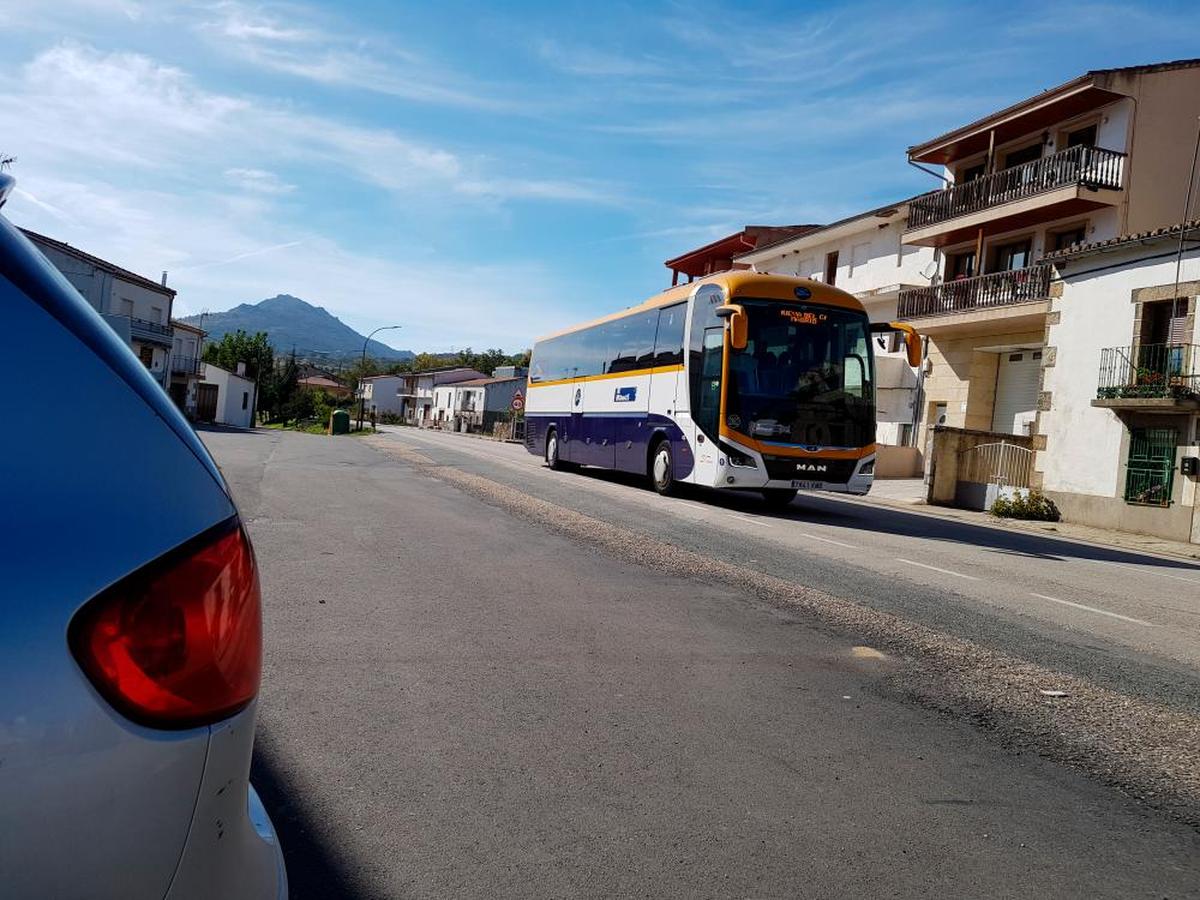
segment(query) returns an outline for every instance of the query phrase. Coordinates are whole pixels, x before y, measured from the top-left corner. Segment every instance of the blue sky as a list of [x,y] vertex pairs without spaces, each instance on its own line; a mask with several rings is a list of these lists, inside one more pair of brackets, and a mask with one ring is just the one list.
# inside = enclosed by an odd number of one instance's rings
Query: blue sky
[[639,301],[670,283],[662,260],[745,225],[826,222],[937,186],[905,163],[905,147],[1089,70],[1197,55],[1200,9],[1196,4],[962,3],[548,3],[175,3],[134,0],[6,0],[1,6],[0,150],[17,158],[18,192],[5,211],[11,219],[152,276],[169,269],[180,315],[289,292],[330,310],[361,331],[396,322],[405,330],[385,335],[394,346],[433,350],[526,346],[534,335]]

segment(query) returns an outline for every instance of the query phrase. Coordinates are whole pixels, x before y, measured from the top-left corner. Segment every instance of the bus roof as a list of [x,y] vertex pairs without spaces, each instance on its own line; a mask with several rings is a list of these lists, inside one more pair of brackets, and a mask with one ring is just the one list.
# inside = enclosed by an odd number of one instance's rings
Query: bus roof
[[674,287],[653,296],[641,303],[608,315],[558,330],[535,339],[535,343],[554,337],[578,331],[688,299],[696,290],[706,285],[719,285],[731,300],[739,297],[796,301],[795,288],[803,286],[812,293],[806,302],[840,307],[862,312],[864,308],[854,296],[842,290],[818,281],[798,277],[759,273],[747,270],[735,270],[715,274],[692,282]]

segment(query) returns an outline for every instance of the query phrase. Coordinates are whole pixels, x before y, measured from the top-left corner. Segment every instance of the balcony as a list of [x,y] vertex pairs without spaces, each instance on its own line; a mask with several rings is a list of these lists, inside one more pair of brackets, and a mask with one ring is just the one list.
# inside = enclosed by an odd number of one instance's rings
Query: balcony
[[1116,202],[1115,194],[1124,187],[1124,153],[1100,148],[1078,146],[1008,169],[923,195],[911,201],[904,239],[906,243],[940,246],[971,236],[971,230],[987,225],[990,231],[997,232],[1085,211]]
[[172,343],[172,330],[170,326],[139,318],[129,317],[130,339],[148,343],[152,343],[169,347]]
[[[962,325],[964,314],[979,313],[971,319],[1000,322],[1020,328],[1024,323],[1011,321],[1016,316],[1029,316],[1031,310],[1022,305],[1041,301],[1042,307],[1047,303],[1053,267],[1048,264],[1039,264],[1030,267],[964,278],[926,287],[902,290],[898,299],[898,317],[901,321],[921,318],[946,317],[945,324],[951,326]],[[935,327],[923,323],[921,331],[940,330]],[[1043,308],[1032,311],[1038,315],[1046,312]],[[1005,308],[1023,307],[1014,311]]]
[[188,356],[183,356],[172,354],[169,362],[170,372],[173,375],[192,376],[199,376],[201,372],[202,359],[198,357]]
[[1102,349],[1096,400],[1092,400],[1092,406],[1133,411],[1189,413],[1200,408],[1200,346],[1191,344],[1143,344]]

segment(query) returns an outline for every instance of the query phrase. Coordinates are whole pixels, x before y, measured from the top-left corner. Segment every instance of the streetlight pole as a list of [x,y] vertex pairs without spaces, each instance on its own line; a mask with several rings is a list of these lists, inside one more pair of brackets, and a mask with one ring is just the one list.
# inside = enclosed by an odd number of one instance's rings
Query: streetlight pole
[[360,396],[360,408],[358,420],[358,430],[362,430],[365,411],[365,390],[362,373],[365,369],[365,360],[367,347],[371,338],[380,331],[398,329],[403,326],[393,325],[391,326],[381,326],[370,333],[364,340],[363,348],[360,361],[359,392]]

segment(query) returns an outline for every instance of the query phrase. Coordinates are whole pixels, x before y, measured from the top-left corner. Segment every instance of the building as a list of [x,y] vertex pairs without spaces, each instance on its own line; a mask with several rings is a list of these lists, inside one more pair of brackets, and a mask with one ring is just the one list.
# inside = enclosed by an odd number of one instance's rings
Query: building
[[352,393],[351,389],[344,384],[331,372],[309,363],[300,363],[297,381],[298,389],[312,392],[321,391],[337,399],[349,399]]
[[1046,259],[1062,281],[1052,286],[1035,434],[1032,484],[1054,500],[1066,520],[1151,534],[1170,539],[1200,543],[1200,495],[1193,461],[1200,457],[1200,331],[1196,308],[1200,297],[1200,222],[1192,222],[1186,231],[1180,226],[1083,244],[1049,254]]
[[198,327],[172,319],[172,346],[168,361],[168,392],[175,403],[190,418],[196,417],[197,389],[202,373],[202,350],[205,333]]
[[897,316],[928,337],[928,373],[925,380],[921,423],[1032,438],[1042,371],[1046,358],[1053,265],[1042,258],[1073,246],[1098,243],[1180,221],[1200,111],[1200,59],[1154,65],[1093,71],[909,149],[909,161],[919,166],[938,166],[946,186],[911,200],[903,239],[906,244],[935,250],[938,260],[934,284],[900,290]]
[[[860,213],[826,226],[811,228],[802,234],[764,243],[733,258],[735,265],[745,265],[756,271],[813,278],[845,289],[862,302],[872,323],[896,321],[900,292],[928,285],[936,269],[934,249],[905,244],[902,239],[907,226],[908,206],[907,200]],[[877,440],[881,449],[876,471],[878,477],[914,475],[921,471],[917,435],[921,373],[909,366],[900,334],[880,336],[876,348]],[[915,448],[893,453],[890,448]]]
[[488,377],[472,368],[466,367],[445,367],[418,373],[403,373],[363,377],[358,396],[362,398],[368,411],[373,409],[377,415],[389,414],[398,416],[405,422],[418,425],[425,425],[434,423],[435,390],[438,386],[466,380]]
[[740,231],[724,237],[669,260],[664,263],[672,272],[672,285],[678,284],[681,276],[686,276],[687,282],[712,274],[729,270],[735,266],[735,257],[762,245],[800,234],[819,226],[811,225],[789,226],[747,226]]
[[245,363],[239,363],[237,372],[232,372],[210,363],[202,363],[202,380],[197,386],[197,418],[203,421],[243,428],[251,428],[256,407],[256,383],[244,375]]
[[85,299],[129,345],[165,390],[169,390],[170,378],[169,360],[174,343],[171,315],[176,291],[165,286],[165,272],[161,283],[144,277],[57,240],[23,229],[25,234]]
[[528,375],[523,368],[505,367],[506,372],[498,369],[492,377],[476,378],[444,384],[435,388],[432,415],[434,424],[454,430],[491,432],[496,422],[508,416],[514,396],[525,388]]

